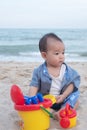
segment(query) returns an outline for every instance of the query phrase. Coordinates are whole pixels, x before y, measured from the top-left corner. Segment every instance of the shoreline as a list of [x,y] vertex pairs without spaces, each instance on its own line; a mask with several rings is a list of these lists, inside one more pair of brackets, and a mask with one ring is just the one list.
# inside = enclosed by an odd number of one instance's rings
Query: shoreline
[[[4,57],[6,58],[0,56],[0,62],[31,62],[29,63],[35,62],[35,61],[39,63],[40,62],[44,62],[43,58],[41,57],[37,58],[39,57],[31,57],[33,56],[27,57],[23,57],[11,58],[13,57],[8,58]],[[66,58],[65,62],[82,62],[80,63],[84,62],[87,62],[87,57],[78,57],[78,59],[74,57],[72,58]]]
[[[42,63],[43,62],[23,62],[3,61],[5,62],[0,62],[0,89],[1,87],[0,96],[0,130],[7,130],[5,129],[12,130],[19,130],[18,122],[20,119],[16,110],[14,110],[14,105],[11,99],[10,95],[10,91],[11,87],[13,84],[17,84],[21,89],[23,93],[27,95],[28,94],[29,86],[28,88],[32,75],[33,69]],[[65,62],[69,65],[76,70],[77,70],[81,77],[81,82],[79,90],[80,90],[80,101],[79,99],[80,105],[77,111],[78,116],[77,117],[77,123],[76,127],[73,128],[73,130],[84,130],[84,127],[85,129],[87,125],[86,121],[87,123],[86,111],[87,113],[87,97],[86,99],[87,93],[87,62]],[[56,121],[52,121],[50,130],[61,130],[61,129],[58,122]]]
[[[35,62],[36,61],[32,62],[34,61],[15,61],[11,60],[13,61],[0,61],[0,63],[16,63],[14,64],[19,63],[29,63],[40,64],[44,62],[44,59],[43,61],[39,61]],[[65,63],[87,63],[87,61],[65,61]]]

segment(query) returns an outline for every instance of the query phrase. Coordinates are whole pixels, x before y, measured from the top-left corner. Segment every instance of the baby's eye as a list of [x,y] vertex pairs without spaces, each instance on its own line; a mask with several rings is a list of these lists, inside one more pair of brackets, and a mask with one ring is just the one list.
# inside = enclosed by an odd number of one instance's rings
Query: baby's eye
[[56,51],[55,55],[59,55],[58,51],[57,53]]
[[62,54],[65,54],[65,52],[62,52]]

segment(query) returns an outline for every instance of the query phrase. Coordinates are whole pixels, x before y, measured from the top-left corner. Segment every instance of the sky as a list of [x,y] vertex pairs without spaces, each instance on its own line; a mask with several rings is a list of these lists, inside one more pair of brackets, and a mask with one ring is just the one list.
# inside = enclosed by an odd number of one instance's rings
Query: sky
[[87,0],[0,0],[0,28],[87,28]]

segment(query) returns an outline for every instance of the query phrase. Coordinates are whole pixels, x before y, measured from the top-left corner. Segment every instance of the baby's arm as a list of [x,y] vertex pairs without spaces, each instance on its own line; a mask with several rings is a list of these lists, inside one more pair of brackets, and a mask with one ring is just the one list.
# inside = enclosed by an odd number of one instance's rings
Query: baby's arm
[[30,86],[29,92],[29,96],[35,96],[37,94],[38,88],[39,87]]
[[73,92],[74,87],[73,84],[70,84],[63,93],[63,94],[60,95],[56,97],[57,103],[59,103],[63,102],[63,101],[69,94]]
[[35,96],[37,94],[39,86],[39,83],[40,81],[38,77],[38,69],[34,69],[31,81],[29,85],[30,85],[29,88],[29,96]]

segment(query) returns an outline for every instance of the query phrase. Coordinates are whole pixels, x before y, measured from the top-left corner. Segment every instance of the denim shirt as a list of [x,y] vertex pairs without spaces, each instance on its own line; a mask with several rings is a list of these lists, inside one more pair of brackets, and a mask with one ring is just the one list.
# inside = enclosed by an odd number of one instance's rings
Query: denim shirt
[[[52,80],[52,79],[49,74],[47,69],[46,62],[45,62],[37,68],[35,69],[34,70],[32,78],[30,85],[32,88],[32,86],[37,87],[38,87],[38,92],[40,92],[44,95],[49,94],[51,86]],[[60,94],[61,94],[65,91],[68,86],[68,85],[72,83],[74,85],[74,89],[73,92],[79,91],[78,90],[78,89],[80,82],[80,77],[78,73],[73,69],[67,65],[68,64],[62,63],[65,64],[66,68],[64,76],[62,82],[62,86]]]

